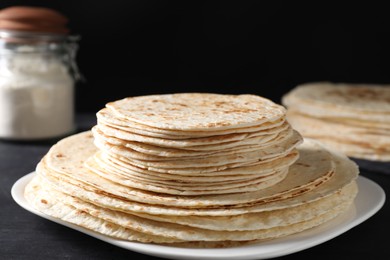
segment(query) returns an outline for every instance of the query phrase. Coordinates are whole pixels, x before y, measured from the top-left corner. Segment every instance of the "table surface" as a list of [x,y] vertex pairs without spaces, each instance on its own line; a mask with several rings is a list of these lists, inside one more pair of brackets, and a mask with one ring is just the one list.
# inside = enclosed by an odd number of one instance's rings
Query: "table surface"
[[[34,215],[17,205],[11,196],[11,187],[18,179],[34,170],[37,163],[56,140],[41,142],[18,142],[0,141],[0,203],[1,207],[0,214],[0,259],[127,259],[132,257],[138,259],[157,259],[157,258],[122,249],[101,241],[79,232]],[[351,259],[355,257],[369,257],[373,259],[382,259],[390,255],[388,235],[390,228],[390,206],[387,200],[381,210],[363,223],[341,235],[329,241],[306,250],[282,257],[276,259],[287,259],[297,257],[301,259],[327,259],[331,257]],[[361,161],[357,161],[360,166],[360,174],[376,182],[385,190],[386,194],[390,193],[390,164]],[[95,114],[77,115],[78,132],[90,129],[96,122]]]

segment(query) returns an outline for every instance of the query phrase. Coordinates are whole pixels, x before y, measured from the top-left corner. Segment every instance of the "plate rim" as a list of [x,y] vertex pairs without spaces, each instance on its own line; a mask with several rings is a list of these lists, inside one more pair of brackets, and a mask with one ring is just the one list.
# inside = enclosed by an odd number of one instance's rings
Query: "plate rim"
[[[93,237],[113,245],[129,250],[143,254],[174,259],[251,259],[255,257],[263,259],[283,256],[301,251],[316,246],[332,239],[344,233],[365,221],[378,212],[384,205],[386,198],[385,192],[379,184],[369,178],[359,175],[356,180],[358,184],[359,190],[353,207],[346,212],[332,220],[317,227],[284,237],[262,242],[259,244],[252,244],[239,247],[225,248],[182,248],[163,245],[146,244],[137,242],[126,241],[109,237],[65,221],[51,217],[40,212],[31,207],[25,199],[23,195],[24,189],[27,184],[35,175],[35,170],[19,178],[13,185],[11,189],[11,196],[17,204],[26,210],[36,215]],[[322,228],[325,229],[322,233],[314,232]],[[247,250],[236,250],[245,248]],[[326,229],[327,225],[331,228]],[[173,248],[176,250],[168,250]]]

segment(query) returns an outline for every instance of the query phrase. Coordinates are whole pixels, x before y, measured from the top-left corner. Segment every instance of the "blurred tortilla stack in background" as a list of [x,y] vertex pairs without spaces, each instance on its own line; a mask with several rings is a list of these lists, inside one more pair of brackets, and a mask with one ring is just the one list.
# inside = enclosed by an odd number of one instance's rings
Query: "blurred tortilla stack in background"
[[309,83],[298,86],[282,97],[282,104],[288,108],[287,117],[290,124],[304,136],[318,140],[329,147],[342,152],[351,157],[368,160],[379,161],[390,161],[390,86],[363,84],[347,84],[324,82]]

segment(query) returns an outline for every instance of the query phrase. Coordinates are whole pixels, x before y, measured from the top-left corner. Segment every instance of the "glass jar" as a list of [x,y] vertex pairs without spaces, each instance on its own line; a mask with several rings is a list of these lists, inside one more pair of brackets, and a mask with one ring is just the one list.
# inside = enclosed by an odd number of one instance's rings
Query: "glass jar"
[[12,30],[0,28],[0,139],[19,140],[31,140],[61,137],[75,131],[74,109],[74,94],[75,80],[79,77],[75,60],[78,44],[78,37],[60,33],[47,32],[36,30],[31,31],[17,30]]

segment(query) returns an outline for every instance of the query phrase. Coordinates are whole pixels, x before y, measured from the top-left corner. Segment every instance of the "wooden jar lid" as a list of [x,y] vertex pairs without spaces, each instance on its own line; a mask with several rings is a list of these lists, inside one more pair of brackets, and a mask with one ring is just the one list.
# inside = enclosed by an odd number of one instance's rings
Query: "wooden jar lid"
[[69,31],[67,27],[68,18],[62,14],[52,9],[48,8],[41,7],[19,6],[14,6],[6,8],[0,10],[0,29],[3,30],[21,31],[34,32],[50,33],[57,34],[67,34]]

